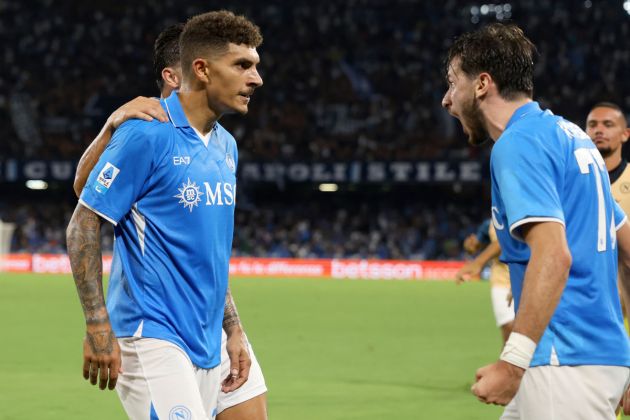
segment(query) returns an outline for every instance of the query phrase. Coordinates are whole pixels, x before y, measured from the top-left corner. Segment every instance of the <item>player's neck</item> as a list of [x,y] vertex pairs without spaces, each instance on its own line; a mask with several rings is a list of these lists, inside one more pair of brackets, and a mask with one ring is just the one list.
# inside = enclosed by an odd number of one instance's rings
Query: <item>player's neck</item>
[[196,129],[204,135],[211,131],[212,128],[220,116],[210,108],[205,90],[185,90],[183,89],[178,92],[178,96],[184,112],[189,123],[192,127]]
[[619,152],[613,154],[613,155],[609,156],[604,159],[608,173],[618,168],[622,161],[622,158],[620,150]]
[[533,100],[531,98],[525,97],[511,101],[507,101],[498,96],[492,99],[488,99],[488,104],[482,105],[481,109],[485,117],[486,127],[491,138],[496,142],[497,140],[505,130],[508,123],[517,109]]

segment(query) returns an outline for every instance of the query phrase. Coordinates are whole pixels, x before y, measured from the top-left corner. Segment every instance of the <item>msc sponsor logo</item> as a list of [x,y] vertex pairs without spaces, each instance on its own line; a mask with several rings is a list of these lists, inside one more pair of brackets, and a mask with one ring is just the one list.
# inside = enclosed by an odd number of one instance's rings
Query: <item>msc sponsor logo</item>
[[235,203],[236,193],[236,184],[223,183],[219,182],[212,186],[207,182],[204,182],[206,193],[206,205],[210,206],[213,205],[223,206],[224,205],[232,205]]
[[182,188],[178,188],[179,193],[173,197],[180,199],[179,204],[183,204],[184,208],[188,208],[191,213],[194,207],[197,207],[199,202],[201,201],[201,197],[204,193],[200,191],[200,186],[197,186],[195,182],[191,182],[189,178],[186,183],[182,183]]
[[236,194],[236,185],[227,183],[219,182],[213,185],[207,182],[203,182],[204,192],[201,191],[201,186],[197,186],[197,184],[188,179],[186,183],[182,183],[182,187],[178,188],[179,194],[173,196],[179,199],[179,204],[183,204],[184,208],[188,208],[190,212],[202,202],[202,195],[206,197],[205,206],[230,206],[235,204]]
[[169,414],[169,420],[191,420],[192,418],[192,414],[190,410],[186,407],[182,405],[180,405],[173,408],[172,408]]

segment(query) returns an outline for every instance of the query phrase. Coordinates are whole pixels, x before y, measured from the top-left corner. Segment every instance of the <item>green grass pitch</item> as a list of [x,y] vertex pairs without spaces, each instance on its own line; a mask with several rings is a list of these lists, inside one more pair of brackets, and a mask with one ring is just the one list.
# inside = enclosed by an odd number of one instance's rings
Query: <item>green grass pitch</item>
[[[480,404],[469,392],[476,368],[495,360],[499,353],[500,339],[491,314],[488,283],[473,283],[457,287],[452,283],[433,282],[234,279],[231,286],[246,329],[267,380],[270,420],[393,419],[397,420],[498,419],[501,408]],[[78,419],[106,420],[126,418],[114,391],[100,391],[83,380],[81,374],[81,354],[84,323],[71,276],[0,274],[0,419]]]

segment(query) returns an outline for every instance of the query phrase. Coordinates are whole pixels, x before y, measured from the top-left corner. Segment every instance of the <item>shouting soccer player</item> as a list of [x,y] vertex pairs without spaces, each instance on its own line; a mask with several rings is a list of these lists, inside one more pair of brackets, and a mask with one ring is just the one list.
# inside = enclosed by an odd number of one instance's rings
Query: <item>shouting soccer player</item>
[[[168,116],[157,99],[139,97],[121,107],[112,114],[103,129],[81,157],[77,170],[74,185],[75,193],[79,196],[87,180],[89,174],[108,144],[115,129],[125,121],[134,118],[150,120],[155,118],[161,121],[168,121]],[[252,362],[247,382],[232,392],[226,392],[222,389],[219,393],[217,411],[217,420],[266,420],[266,386],[260,366],[249,343],[249,352]],[[179,88],[182,78],[179,49],[179,40],[184,24],[176,24],[165,29],[155,41],[153,62],[156,81],[162,98],[167,98],[174,90]],[[230,376],[231,361],[229,355],[232,351],[228,351],[225,330],[222,335],[221,378]],[[229,287],[226,302],[226,309],[229,313],[232,302]],[[238,368],[237,354],[233,354],[235,368]],[[119,384],[118,389],[120,393],[121,386]]]
[[[235,389],[247,380],[251,363],[245,337],[231,299],[226,302],[229,259],[232,244],[238,153],[235,140],[217,121],[227,112],[246,114],[251,95],[263,82],[257,71],[259,57],[256,48],[263,42],[258,28],[244,17],[223,11],[203,14],[190,19],[185,26],[180,39],[182,76],[181,89],[161,101],[170,122],[131,120],[118,127],[87,181],[67,230],[68,252],[86,322],[86,337],[84,343],[84,377],[111,389],[120,381],[119,396],[128,415],[134,419],[157,418],[215,418],[220,387],[221,329],[226,330],[228,346],[238,359],[238,367],[223,384],[225,392]],[[115,224],[116,240],[107,307],[104,303],[101,274],[100,225],[105,220]]]
[[[517,26],[493,24],[460,36],[450,48],[446,67],[448,87],[442,105],[461,122],[471,144],[479,144],[490,138],[495,141],[491,155],[492,219],[502,250],[501,260],[508,262],[516,311],[513,330],[498,361],[477,371],[472,391],[481,402],[506,405],[502,419],[538,420],[543,419],[614,419],[616,409],[630,378],[630,348],[623,324],[617,288],[617,247],[623,267],[630,267],[630,230],[625,215],[613,199],[603,159],[586,133],[574,124],[543,110],[532,100],[535,47]],[[624,274],[622,281],[629,282],[630,278]]]

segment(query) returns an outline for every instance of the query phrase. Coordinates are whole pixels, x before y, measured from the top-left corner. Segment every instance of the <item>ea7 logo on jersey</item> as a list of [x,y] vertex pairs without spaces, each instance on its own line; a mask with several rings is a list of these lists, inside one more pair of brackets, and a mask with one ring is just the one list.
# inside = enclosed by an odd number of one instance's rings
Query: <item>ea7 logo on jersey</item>
[[182,165],[189,165],[190,163],[190,157],[188,156],[174,156],[173,159],[173,163],[175,166]]
[[97,178],[97,183],[95,186],[95,190],[100,193],[106,193],[114,181],[117,176],[120,172],[119,169],[109,162],[108,161],[100,172]]

